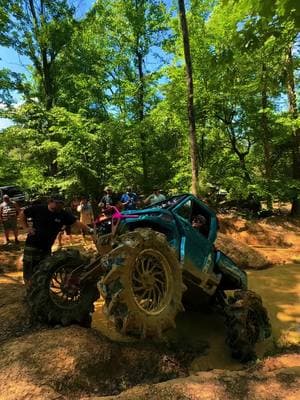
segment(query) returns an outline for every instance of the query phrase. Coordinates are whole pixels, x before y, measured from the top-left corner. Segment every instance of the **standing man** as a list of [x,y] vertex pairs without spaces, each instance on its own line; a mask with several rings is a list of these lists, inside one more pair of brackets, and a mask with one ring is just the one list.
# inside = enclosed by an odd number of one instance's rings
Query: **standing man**
[[133,192],[131,187],[127,187],[126,192],[121,197],[121,201],[125,210],[134,210],[136,209],[136,205],[138,198],[136,194],[136,193]]
[[107,206],[111,206],[116,204],[116,196],[114,195],[112,187],[107,186],[104,190],[105,194],[101,199],[99,204],[97,205],[101,208],[107,208]]
[[160,191],[159,189],[155,187],[153,190],[153,193],[144,200],[145,204],[149,204],[152,205],[159,202],[164,201],[166,198]]
[[[47,205],[34,205],[27,208],[21,213],[21,223],[28,234],[26,239],[23,258],[23,278],[25,283],[29,284],[32,276],[40,262],[46,257],[51,254],[51,248],[55,240],[57,235],[61,230],[64,225],[74,226],[89,234],[93,230],[76,219],[76,217],[63,209],[64,205],[64,200],[59,194],[51,197]],[[30,226],[28,219],[31,220]]]
[[8,195],[4,195],[3,197],[3,201],[0,205],[0,220],[3,224],[6,242],[6,244],[10,244],[9,234],[11,230],[13,231],[15,239],[15,243],[19,245],[18,234],[17,221],[17,217],[19,213],[19,206],[13,201],[11,201]]
[[[87,198],[82,198],[81,202],[80,203],[77,208],[77,212],[79,212],[80,218],[80,222],[91,227],[93,226],[94,220],[93,210],[91,204],[89,203]],[[82,231],[83,237],[85,237],[85,233],[86,232]]]

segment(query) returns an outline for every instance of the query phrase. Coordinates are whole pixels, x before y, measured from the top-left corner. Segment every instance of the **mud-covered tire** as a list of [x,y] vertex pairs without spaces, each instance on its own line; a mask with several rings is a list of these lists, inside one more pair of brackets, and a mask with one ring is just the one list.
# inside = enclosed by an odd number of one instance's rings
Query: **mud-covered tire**
[[242,362],[247,362],[256,359],[255,348],[255,344],[259,341],[266,339],[271,335],[271,325],[268,316],[267,311],[263,305],[261,297],[252,291],[246,290],[237,290],[229,300],[229,304],[226,308],[225,312],[226,316],[226,323],[227,333],[226,342],[231,350],[232,357]]
[[88,260],[81,255],[79,251],[73,250],[58,251],[45,259],[38,265],[37,270],[33,275],[31,284],[27,294],[27,300],[33,320],[51,325],[55,325],[60,324],[64,326],[72,324],[77,324],[87,327],[91,325],[91,316],[94,309],[93,303],[99,298],[99,292],[96,285],[91,283],[81,286],[76,297],[76,301],[63,302],[59,296],[52,291],[53,280],[57,273],[70,272],[81,265],[86,264]]
[[139,228],[132,232],[121,235],[118,239],[118,244],[106,257],[104,261],[109,271],[103,278],[100,285],[101,294],[105,300],[104,312],[113,322],[117,330],[124,334],[129,334],[141,337],[160,337],[163,331],[175,326],[175,319],[178,312],[183,310],[182,301],[182,294],[185,288],[182,282],[182,270],[175,251],[168,243],[164,235],[151,229]]
[[99,236],[96,235],[95,234],[93,239],[99,255],[102,256],[103,256],[111,251],[113,247],[112,244],[112,234],[111,233],[103,235]]

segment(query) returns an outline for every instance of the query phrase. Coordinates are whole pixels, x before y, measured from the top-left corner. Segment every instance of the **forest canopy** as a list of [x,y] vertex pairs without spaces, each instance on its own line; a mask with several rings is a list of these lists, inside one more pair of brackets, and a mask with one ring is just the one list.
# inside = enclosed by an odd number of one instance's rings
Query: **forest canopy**
[[[0,185],[17,184],[35,193],[44,193],[54,187],[69,195],[80,192],[98,196],[108,183],[120,191],[130,183],[137,191],[149,192],[155,184],[169,192],[191,191],[192,182],[184,50],[177,1],[149,0],[96,0],[80,19],[73,3],[66,0],[0,0],[0,45],[13,49],[30,60],[27,73],[20,74],[8,69],[0,69],[0,88],[1,116],[13,120],[13,125],[1,131],[0,162]],[[195,126],[199,193],[205,194],[212,185],[225,189],[231,198],[244,199],[254,195],[272,204],[273,200],[293,201],[293,213],[300,213],[299,45],[300,3],[296,0],[191,0],[185,2],[193,78]]]

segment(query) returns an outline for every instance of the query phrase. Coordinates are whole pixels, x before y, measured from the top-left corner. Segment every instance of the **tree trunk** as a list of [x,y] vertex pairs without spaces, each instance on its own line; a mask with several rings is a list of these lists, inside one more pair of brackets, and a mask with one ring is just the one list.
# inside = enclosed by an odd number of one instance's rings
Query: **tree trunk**
[[53,78],[51,72],[51,64],[48,62],[46,53],[47,54],[45,49],[43,49],[42,54],[43,76],[42,75],[44,94],[45,98],[44,99],[45,106],[48,111],[54,106],[54,97]]
[[[292,51],[292,46],[290,46],[288,50],[286,66],[287,74],[287,88],[289,103],[289,110],[290,114],[293,119],[297,119],[298,115],[297,102],[295,89],[294,70]],[[292,177],[300,183],[300,128],[294,127],[292,137]],[[296,190],[294,197],[292,200],[292,208],[291,213],[295,216],[300,216],[300,199],[299,190]]]
[[[136,57],[137,61],[138,75],[139,79],[138,88],[138,96],[137,94],[138,102],[138,119],[141,123],[144,119],[144,82],[143,61],[143,57],[137,46]],[[143,186],[145,191],[149,190],[148,183],[148,175],[147,160],[147,156],[146,152],[147,150],[146,135],[143,127],[140,123],[140,127],[139,131],[140,133],[141,155],[143,175]]]
[[245,161],[246,154],[244,153],[239,153],[238,155],[241,168],[243,172],[245,181],[249,184],[253,183],[250,175],[247,169],[246,164],[246,159]]
[[44,12],[45,12],[43,0],[40,1],[40,7],[38,11],[37,6],[33,0],[29,0],[29,7],[31,14],[35,34],[35,38],[38,43],[40,54],[40,56],[36,54],[32,54],[33,61],[42,81],[43,91],[43,98],[42,100],[47,110],[49,110],[53,107],[54,103],[54,95],[53,78],[51,68],[52,60],[49,61],[47,57],[47,48],[40,39],[40,33],[42,26],[42,21],[44,21]]
[[248,143],[247,150],[243,151],[240,151],[238,147],[237,140],[235,135],[234,128],[232,124],[232,119],[230,122],[223,119],[223,121],[226,125],[227,130],[229,138],[232,148],[233,152],[238,156],[242,172],[243,170],[244,180],[248,183],[246,184],[251,184],[252,180],[250,175],[247,169],[246,162],[246,156],[250,153],[251,144],[249,140]]
[[269,210],[273,208],[271,192],[271,178],[272,174],[271,153],[271,142],[267,116],[266,111],[268,106],[267,85],[266,80],[267,76],[267,72],[265,63],[262,64],[262,76],[261,99],[261,105],[262,109],[261,118],[261,128],[263,145],[264,157],[265,177],[268,195],[267,193],[267,206]]
[[194,108],[193,76],[192,71],[192,63],[190,51],[189,35],[186,17],[184,0],[178,0],[179,12],[183,40],[184,52],[186,68],[186,74],[188,97],[187,101],[188,111],[189,130],[190,148],[190,152],[192,175],[192,193],[196,196],[198,193],[198,177],[199,173],[198,166],[198,155],[196,135],[195,115]]

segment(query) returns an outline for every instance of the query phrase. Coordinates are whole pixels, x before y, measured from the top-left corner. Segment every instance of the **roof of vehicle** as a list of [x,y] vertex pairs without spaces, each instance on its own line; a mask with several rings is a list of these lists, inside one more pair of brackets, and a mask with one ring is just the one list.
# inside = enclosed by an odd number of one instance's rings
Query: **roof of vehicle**
[[132,210],[127,210],[122,212],[122,214],[136,216],[146,215],[154,217],[155,215],[166,214],[170,213],[173,214],[177,214],[178,209],[180,209],[182,205],[190,199],[194,199],[200,206],[199,210],[201,214],[203,213],[204,217],[209,219],[211,228],[208,238],[211,242],[214,242],[216,238],[217,226],[217,220],[215,211],[208,207],[205,203],[192,194],[186,193],[184,194],[178,195],[170,197],[165,200],[148,206],[142,209]]
[[171,209],[176,206],[188,197],[191,194],[186,193],[184,194],[182,194],[169,197],[162,201],[158,202],[157,203],[145,206],[143,209],[156,208]]
[[0,186],[0,190],[15,189],[17,189],[21,190],[19,186],[11,185],[7,185],[9,186]]
[[166,210],[167,211],[171,211],[175,209],[180,206],[180,204],[185,202],[188,198],[194,198],[197,202],[201,204],[202,208],[206,210],[211,216],[215,215],[215,212],[209,207],[200,199],[193,195],[189,193],[186,193],[182,194],[169,197],[162,201],[151,205],[148,205],[141,209],[135,210],[128,210],[121,212],[124,214],[143,214],[149,212],[147,211],[154,212],[158,209]]

